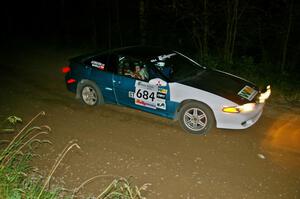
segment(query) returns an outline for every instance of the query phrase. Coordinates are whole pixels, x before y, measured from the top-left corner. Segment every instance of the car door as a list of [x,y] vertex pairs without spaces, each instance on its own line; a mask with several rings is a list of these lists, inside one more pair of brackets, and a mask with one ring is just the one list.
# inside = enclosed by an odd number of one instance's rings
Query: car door
[[[170,96],[168,83],[163,80],[152,75],[152,76],[147,79],[141,80],[141,79],[125,75],[122,70],[124,66],[121,65],[125,63],[119,63],[118,66],[119,66],[118,73],[115,73],[113,77],[113,85],[117,101],[119,104],[132,107],[138,109],[149,112],[167,117],[172,117],[173,111],[172,106],[169,102],[170,100]],[[144,62],[143,67],[147,67]],[[164,85],[160,84],[164,81]]]
[[114,59],[117,67],[115,71],[114,70],[113,81],[113,87],[115,94],[117,103],[121,105],[123,105],[133,107],[135,103],[134,100],[135,85],[136,79],[127,74],[126,74],[125,70],[129,71],[131,66],[130,65],[132,64],[130,59],[126,56],[118,55],[114,55]]
[[121,105],[129,106],[133,106],[134,105],[134,101],[135,83],[135,79],[120,75],[116,74],[114,74],[113,79],[113,86],[116,98],[117,103]]

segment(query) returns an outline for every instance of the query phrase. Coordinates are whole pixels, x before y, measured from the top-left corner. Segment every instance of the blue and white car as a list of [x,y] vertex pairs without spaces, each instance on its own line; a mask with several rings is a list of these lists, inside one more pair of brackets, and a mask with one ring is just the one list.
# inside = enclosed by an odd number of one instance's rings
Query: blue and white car
[[259,90],[259,88],[252,83],[239,77],[218,70],[206,68],[184,55],[176,51],[153,47],[129,47],[118,49],[76,57],[70,60],[69,66],[63,68],[67,89],[75,93],[77,98],[81,98],[82,102],[90,106],[106,103],[111,103],[130,107],[172,119],[178,120],[182,128],[188,132],[198,134],[207,133],[213,127],[229,129],[244,129],[249,127],[255,123],[260,117],[262,113],[265,101],[270,95],[271,91],[269,86],[263,90]]

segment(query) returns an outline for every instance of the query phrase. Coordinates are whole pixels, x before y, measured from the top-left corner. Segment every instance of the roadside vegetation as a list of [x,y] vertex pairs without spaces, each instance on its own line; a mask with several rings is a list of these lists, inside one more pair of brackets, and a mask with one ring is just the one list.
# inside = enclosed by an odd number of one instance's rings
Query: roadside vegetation
[[[18,124],[22,123],[22,119],[16,116],[11,116],[4,120],[0,125],[1,134],[6,133],[15,133],[16,135],[10,140],[1,140],[0,161],[0,198],[15,199],[21,199],[25,198],[32,199],[77,198],[77,194],[90,182],[102,177],[108,177],[101,175],[95,176],[85,181],[80,185],[72,190],[67,190],[59,185],[50,184],[51,179],[56,169],[60,164],[71,149],[74,148],[80,150],[80,146],[75,142],[72,141],[68,143],[64,149],[58,156],[47,176],[44,176],[40,174],[38,169],[33,166],[34,164],[33,159],[39,156],[36,152],[37,148],[42,144],[51,144],[50,140],[44,139],[51,131],[51,129],[48,125],[36,126],[31,124],[39,117],[45,115],[45,112],[41,112],[33,118],[22,128],[20,130],[16,130]],[[104,199],[140,199],[144,198],[141,192],[146,190],[149,184],[145,184],[141,187],[135,186],[130,179],[120,177],[108,176],[113,178],[112,182],[103,190],[98,194],[91,198]]]

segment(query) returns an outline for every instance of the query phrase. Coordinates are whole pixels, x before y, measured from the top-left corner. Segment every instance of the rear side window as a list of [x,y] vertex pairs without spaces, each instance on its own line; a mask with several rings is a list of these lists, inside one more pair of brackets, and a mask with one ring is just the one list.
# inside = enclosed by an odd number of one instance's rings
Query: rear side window
[[101,55],[99,56],[95,56],[91,58],[90,58],[84,62],[86,66],[90,66],[91,68],[95,68],[99,70],[105,71],[109,70],[107,68],[108,60],[109,62],[108,57],[107,55]]

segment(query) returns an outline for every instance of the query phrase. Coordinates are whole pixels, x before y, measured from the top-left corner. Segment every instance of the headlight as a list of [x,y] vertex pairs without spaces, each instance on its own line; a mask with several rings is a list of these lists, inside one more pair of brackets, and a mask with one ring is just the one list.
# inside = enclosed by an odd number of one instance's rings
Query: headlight
[[259,103],[264,103],[266,99],[268,99],[271,94],[271,89],[270,85],[268,85],[265,92],[260,94],[260,95],[258,99],[259,99]]
[[256,105],[255,103],[248,103],[240,106],[230,107],[223,107],[223,112],[232,113],[241,113],[253,111]]

